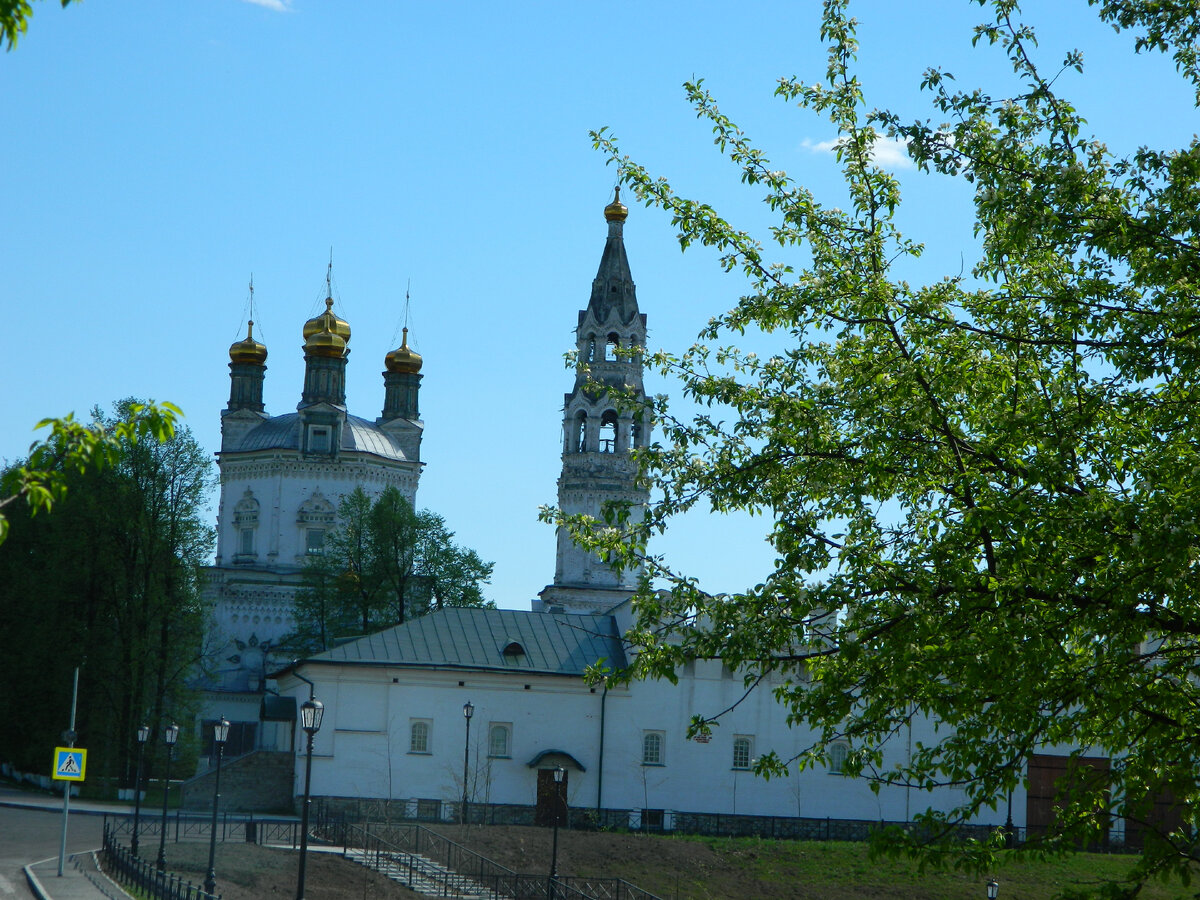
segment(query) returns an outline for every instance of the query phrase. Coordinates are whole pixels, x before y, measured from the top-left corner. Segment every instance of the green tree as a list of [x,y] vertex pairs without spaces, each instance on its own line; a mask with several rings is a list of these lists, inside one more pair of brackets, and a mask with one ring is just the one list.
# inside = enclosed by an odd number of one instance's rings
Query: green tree
[[199,659],[205,616],[200,602],[199,573],[211,550],[212,533],[203,521],[205,499],[212,479],[210,459],[185,428],[177,428],[167,441],[136,441],[134,423],[146,406],[126,400],[107,421],[97,414],[94,434],[103,433],[108,464],[101,468],[76,466],[74,457],[64,456],[57,471],[39,462],[39,471],[61,488],[53,516],[34,516],[29,507],[17,506],[10,538],[0,550],[0,631],[5,637],[5,652],[0,655],[0,713],[22,723],[17,731],[0,736],[0,756],[35,771],[44,768],[45,754],[64,724],[69,707],[72,667],[81,666],[78,734],[93,755],[91,769],[99,776],[128,776],[136,725],[145,720],[157,727],[168,717],[185,718],[192,702],[188,681]]
[[[0,0],[0,42],[7,42],[7,50],[14,48],[20,35],[25,32],[33,10],[30,0]],[[61,0],[61,4],[65,9],[73,0]]]
[[359,486],[339,502],[337,527],[327,535],[323,551],[307,560],[303,587],[297,594],[295,612],[298,630],[281,642],[286,653],[311,653],[329,649],[337,639],[365,634],[402,623],[444,606],[492,606],[483,596],[483,586],[490,580],[493,564],[483,561],[475,551],[456,545],[443,517],[426,509],[418,511],[394,488],[388,488],[373,502]]
[[[1200,570],[1195,535],[1200,496],[1200,431],[1195,420],[1200,359],[1200,143],[1115,156],[1059,92],[1060,72],[1084,69],[1078,52],[1043,72],[1033,31],[1012,0],[994,0],[973,41],[1007,55],[1013,79],[1000,91],[960,89],[949,74],[933,68],[922,81],[935,109],[933,121],[870,110],[854,67],[857,37],[844,0],[827,0],[820,32],[830,51],[823,83],[782,79],[776,94],[833,123],[848,200],[836,209],[781,171],[720,110],[699,81],[685,86],[698,114],[712,124],[716,144],[779,217],[769,236],[779,255],[622,155],[608,132],[593,135],[637,197],[669,214],[683,244],[715,247],[725,270],[745,273],[751,288],[732,310],[713,319],[691,350],[652,358],[704,412],[677,418],[660,402],[663,441],[639,455],[660,496],[642,524],[615,531],[582,519],[569,523],[584,542],[616,558],[644,557],[663,594],[646,585],[637,598],[635,676],[668,676],[689,659],[720,657],[754,683],[770,672],[789,719],[815,727],[818,741],[796,760],[763,758],[763,775],[822,762],[835,739],[852,745],[846,770],[884,784],[960,785],[962,801],[950,814],[927,813],[922,832],[886,834],[893,847],[986,868],[1004,841],[958,841],[954,825],[993,811],[1020,782],[1028,755],[1059,743],[1113,759],[1107,779],[1078,779],[1052,827],[1025,844],[1026,853],[1065,852],[1105,836],[1111,813],[1149,827],[1143,854],[1120,893],[1161,872],[1186,873],[1200,853],[1200,786],[1194,761],[1200,733]],[[647,553],[648,536],[699,503],[765,515],[777,561],[755,587],[717,596]],[[896,230],[901,185],[872,159],[883,136],[904,141],[918,169],[955,179],[972,191],[981,252],[972,269],[910,284],[922,247]],[[1181,77],[1200,89],[1199,21],[1192,3],[1090,0],[1104,22],[1134,33],[1134,49],[1171,52]],[[882,748],[913,719],[929,715],[950,726],[893,768]],[[787,348],[762,358],[721,341],[764,332]],[[1149,803],[1160,795],[1174,797],[1181,822],[1153,818]]]

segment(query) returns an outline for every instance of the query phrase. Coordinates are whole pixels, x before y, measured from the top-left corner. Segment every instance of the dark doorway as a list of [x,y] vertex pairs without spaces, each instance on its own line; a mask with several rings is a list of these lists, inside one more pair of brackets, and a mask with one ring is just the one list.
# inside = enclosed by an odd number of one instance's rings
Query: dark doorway
[[[1027,839],[1040,837],[1052,829],[1061,803],[1071,796],[1074,789],[1102,786],[1107,782],[1110,759],[1102,757],[1073,757],[1045,754],[1032,754],[1028,766],[1027,817]],[[1097,818],[1102,824],[1100,845],[1089,849],[1101,850],[1107,845],[1107,791],[1104,803],[1096,811]]]
[[569,773],[565,768],[561,784],[554,781],[554,769],[539,769],[537,779],[537,794],[535,814],[535,826],[553,826],[557,815],[559,825],[567,825],[567,789]]

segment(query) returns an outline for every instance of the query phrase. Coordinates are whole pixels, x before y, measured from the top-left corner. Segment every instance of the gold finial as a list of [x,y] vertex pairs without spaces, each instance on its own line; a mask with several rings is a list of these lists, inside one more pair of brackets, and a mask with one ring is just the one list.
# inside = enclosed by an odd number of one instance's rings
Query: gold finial
[[614,200],[604,208],[604,214],[607,221],[612,222],[624,222],[628,214],[628,208],[621,202],[619,197],[620,185],[615,185]]

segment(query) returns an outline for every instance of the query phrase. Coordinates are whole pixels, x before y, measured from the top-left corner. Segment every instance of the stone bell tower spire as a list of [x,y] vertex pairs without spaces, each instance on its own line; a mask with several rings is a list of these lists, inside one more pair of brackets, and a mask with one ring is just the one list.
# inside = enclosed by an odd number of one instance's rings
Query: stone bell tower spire
[[[564,397],[562,472],[558,482],[558,506],[565,513],[602,517],[607,506],[624,506],[638,518],[648,501],[648,490],[638,482],[636,466],[630,456],[630,449],[648,445],[649,420],[643,420],[639,401],[644,399],[642,355],[646,336],[646,317],[638,309],[636,293],[623,240],[623,226],[629,212],[617,193],[604,212],[609,231],[587,308],[579,312],[576,334],[577,364],[574,387]],[[561,528],[558,533],[555,578],[540,594],[540,609],[582,613],[600,613],[626,600],[635,589],[642,571],[627,569],[618,573],[595,555],[577,546]]]

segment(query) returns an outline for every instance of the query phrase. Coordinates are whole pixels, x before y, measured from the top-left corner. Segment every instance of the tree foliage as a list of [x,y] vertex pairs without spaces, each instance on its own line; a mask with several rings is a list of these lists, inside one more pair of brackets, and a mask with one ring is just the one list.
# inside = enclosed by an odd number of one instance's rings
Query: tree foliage
[[443,517],[426,509],[418,511],[394,488],[388,488],[374,501],[359,487],[340,500],[337,527],[326,536],[324,550],[307,561],[304,575],[305,585],[296,598],[297,632],[282,641],[287,651],[309,653],[327,650],[340,638],[362,635],[399,624],[445,606],[493,607],[483,596],[483,586],[489,582],[494,564],[482,560],[475,551],[455,544]]
[[[669,214],[682,244],[715,247],[726,270],[745,273],[751,288],[732,310],[713,319],[691,350],[652,358],[704,412],[679,418],[659,404],[663,441],[639,455],[659,497],[643,523],[618,532],[581,519],[570,523],[580,538],[603,553],[647,558],[650,578],[637,599],[635,676],[669,676],[688,659],[721,657],[755,685],[766,672],[780,676],[776,695],[792,721],[816,728],[817,742],[796,760],[763,759],[764,775],[821,762],[834,739],[850,741],[846,770],[888,784],[960,786],[962,802],[950,814],[927,813],[922,832],[888,835],[896,847],[984,867],[1004,841],[959,843],[953,825],[972,819],[997,822],[996,805],[1021,782],[1029,754],[1057,746],[1112,758],[1108,779],[1079,779],[1045,834],[1030,835],[1025,851],[1051,854],[1104,838],[1112,814],[1151,830],[1126,891],[1158,872],[1184,872],[1200,855],[1200,784],[1194,760],[1200,733],[1200,566],[1195,535],[1200,496],[1200,435],[1196,415],[1200,356],[1200,143],[1116,155],[1094,134],[1059,89],[1059,74],[1084,68],[1078,52],[1044,72],[1034,32],[1012,0],[979,3],[992,15],[973,35],[980,52],[1004,52],[1013,78],[1001,92],[962,88],[949,73],[931,68],[922,81],[935,117],[917,119],[868,108],[855,68],[856,30],[843,0],[827,0],[820,32],[829,49],[826,77],[818,84],[783,78],[775,93],[833,124],[848,201],[834,208],[769,162],[698,81],[685,86],[699,116],[711,123],[715,144],[778,216],[767,246],[622,155],[609,132],[593,135],[638,199]],[[700,503],[767,515],[777,561],[757,586],[718,596],[646,552],[649,536]],[[883,137],[904,141],[919,171],[958,180],[973,194],[979,255],[972,269],[911,284],[898,273],[919,270],[922,246],[898,232],[901,184],[872,158]],[[1134,33],[1134,49],[1171,53],[1181,77],[1200,89],[1194,4],[1089,0],[1105,23]],[[897,765],[883,750],[915,717],[944,722],[937,739]],[[763,358],[723,342],[754,331],[785,339],[786,349]],[[1173,796],[1180,822],[1152,817],[1152,799]]]
[[49,511],[65,494],[71,475],[113,466],[119,462],[132,445],[140,439],[149,438],[162,442],[172,438],[181,411],[171,403],[141,403],[126,401],[123,407],[124,415],[115,421],[94,420],[86,426],[69,414],[62,418],[41,420],[34,429],[50,428],[49,436],[31,445],[29,455],[25,462],[7,469],[0,478],[0,543],[4,542],[8,527],[6,515],[9,507],[23,499],[32,515],[40,510]]
[[[125,400],[112,418],[97,417],[92,429],[64,419],[62,446],[52,438],[29,462],[8,472],[13,477],[36,471],[38,484],[53,484],[54,515],[33,515],[34,506],[16,506],[9,539],[0,549],[0,630],[6,646],[0,657],[0,712],[13,726],[0,735],[0,757],[32,771],[43,771],[49,752],[68,719],[73,667],[81,667],[77,731],[92,755],[91,772],[130,779],[136,726],[145,721],[157,729],[171,716],[182,721],[190,714],[191,692],[187,685],[199,658],[205,617],[200,601],[199,572],[211,552],[212,531],[204,522],[204,506],[212,478],[212,463],[185,427],[176,428],[165,441],[140,440],[148,406]],[[80,455],[67,449],[83,445],[104,458],[104,467],[81,465]]]
[[[30,0],[0,0],[0,42],[7,42],[6,49],[10,50],[14,48],[20,36],[26,31],[29,19],[32,15],[33,9]],[[61,0],[61,4],[65,9],[73,0]]]

